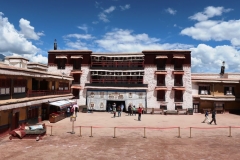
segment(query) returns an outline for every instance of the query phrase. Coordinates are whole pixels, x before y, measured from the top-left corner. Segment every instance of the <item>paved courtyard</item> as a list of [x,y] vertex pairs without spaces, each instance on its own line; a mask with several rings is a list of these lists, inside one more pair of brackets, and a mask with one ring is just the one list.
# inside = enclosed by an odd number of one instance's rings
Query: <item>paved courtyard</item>
[[[137,116],[129,116],[123,112],[121,117],[112,118],[113,114],[107,113],[93,112],[95,113],[79,113],[74,128],[75,134],[71,134],[72,126],[69,117],[54,124],[50,124],[47,120],[45,123],[53,126],[51,137],[51,129],[48,125],[47,135],[40,141],[36,141],[33,139],[14,139],[10,141],[7,136],[0,139],[0,159],[89,159],[152,159],[239,159],[240,155],[239,151],[240,143],[240,128],[238,128],[240,120],[240,116],[231,114],[217,114],[217,125],[210,125],[206,123],[201,123],[204,118],[204,114],[186,115],[164,115],[154,114],[156,115],[146,114],[142,115],[142,121],[137,121]],[[232,137],[229,137],[229,125],[237,128],[231,128],[231,133]],[[91,135],[91,128],[88,126],[93,126],[92,131],[92,137],[88,137]],[[114,134],[114,127],[116,127],[115,132],[116,138],[113,138]],[[80,137],[80,128],[77,126],[81,126],[81,133],[82,137]],[[144,127],[146,127],[145,132],[146,139],[144,137]],[[180,134],[181,138],[178,138],[179,134],[179,128],[180,126]],[[191,139],[190,136],[190,127],[194,127],[191,130]]]

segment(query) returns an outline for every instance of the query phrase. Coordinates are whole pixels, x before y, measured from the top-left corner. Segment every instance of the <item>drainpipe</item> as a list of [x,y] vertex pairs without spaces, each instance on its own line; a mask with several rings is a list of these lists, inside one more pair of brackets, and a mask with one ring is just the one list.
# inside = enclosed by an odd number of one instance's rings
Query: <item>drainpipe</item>
[[213,84],[213,97],[214,95],[214,82]]

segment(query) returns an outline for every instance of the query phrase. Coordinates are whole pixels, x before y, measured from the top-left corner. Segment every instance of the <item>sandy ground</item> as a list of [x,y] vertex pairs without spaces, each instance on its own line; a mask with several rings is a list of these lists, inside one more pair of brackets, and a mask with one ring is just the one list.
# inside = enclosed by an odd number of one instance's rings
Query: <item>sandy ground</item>
[[[239,159],[240,155],[239,149],[240,145],[240,128],[232,128],[231,133],[232,137],[229,137],[229,126],[239,126],[240,116],[231,114],[217,114],[217,125],[210,125],[206,123],[201,123],[204,118],[204,114],[188,115],[154,115],[146,114],[142,115],[142,121],[137,121],[137,116],[127,116],[124,112],[121,117],[112,118],[112,114],[108,113],[79,113],[74,128],[75,134],[71,134],[72,128],[72,124],[68,118],[51,125],[47,120],[45,123],[53,126],[52,131],[53,136],[50,136],[52,128],[48,127],[47,134],[42,140],[38,141],[34,139],[17,139],[9,140],[7,135],[0,140],[0,159],[11,159],[19,160],[26,159],[85,159],[89,160],[94,159],[163,159],[169,160],[178,159],[199,159],[203,160],[212,159]],[[144,136],[144,131],[143,127],[147,127],[145,134],[147,138],[143,138]],[[178,127],[180,127],[180,134],[181,138],[178,138]],[[93,126],[92,131],[93,137],[89,137],[91,134],[91,128],[87,126]],[[190,127],[199,127],[191,130],[191,139],[190,136]],[[86,126],[81,128],[81,133],[82,137],[80,137],[80,128],[76,126]],[[115,131],[116,138],[113,138],[114,134],[114,127],[117,127]]]

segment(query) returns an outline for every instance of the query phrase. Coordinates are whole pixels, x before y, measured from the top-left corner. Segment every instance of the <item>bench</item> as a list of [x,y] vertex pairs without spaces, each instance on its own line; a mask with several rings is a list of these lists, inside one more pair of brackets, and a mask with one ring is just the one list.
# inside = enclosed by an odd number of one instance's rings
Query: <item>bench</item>
[[180,114],[185,114],[186,115],[187,113],[187,109],[177,109],[178,116]]
[[151,114],[158,113],[163,115],[164,114],[164,110],[162,109],[156,108],[152,108],[152,110]]
[[178,114],[177,110],[168,110],[164,113],[167,115],[169,114],[172,115],[177,115]]

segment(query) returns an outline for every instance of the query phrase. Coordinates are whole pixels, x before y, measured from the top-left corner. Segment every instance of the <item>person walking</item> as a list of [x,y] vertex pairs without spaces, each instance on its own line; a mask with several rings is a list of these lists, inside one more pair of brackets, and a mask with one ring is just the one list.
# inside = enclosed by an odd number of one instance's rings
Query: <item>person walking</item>
[[135,104],[132,109],[133,109],[133,113],[135,114],[136,117],[136,111]]
[[131,115],[131,111],[132,109],[130,104],[129,103],[128,110],[128,115],[132,116]]
[[124,106],[122,102],[120,108],[121,106],[121,112],[125,111],[124,110]]
[[116,116],[116,107],[114,107],[113,109],[114,119]]
[[206,119],[207,120],[209,124],[210,122],[210,121],[208,117],[209,113],[208,114],[208,109],[205,113],[205,118],[203,122],[201,123],[205,123]]
[[77,106],[76,108],[75,106],[75,117],[77,117],[77,112],[79,111]]
[[121,107],[119,106],[117,107],[118,117],[121,117]]
[[138,121],[141,121],[142,108],[140,106],[138,109]]
[[212,115],[212,121],[208,124],[211,124],[214,120],[215,125],[217,125],[216,122],[216,112],[217,111],[213,110]]
[[74,111],[74,107],[72,105],[71,107],[71,116],[73,116]]

